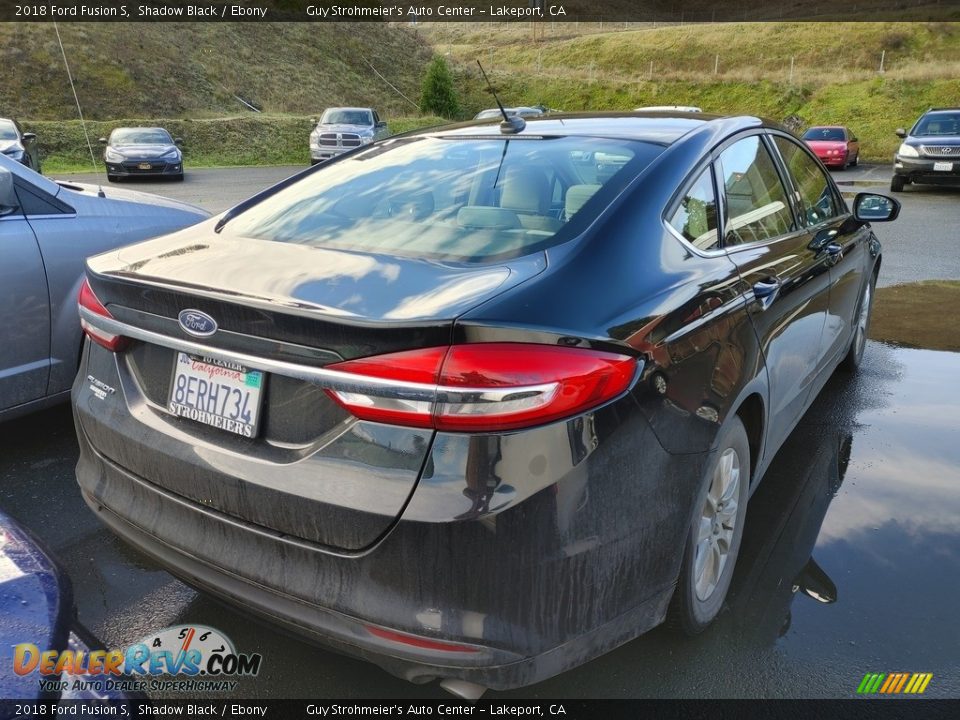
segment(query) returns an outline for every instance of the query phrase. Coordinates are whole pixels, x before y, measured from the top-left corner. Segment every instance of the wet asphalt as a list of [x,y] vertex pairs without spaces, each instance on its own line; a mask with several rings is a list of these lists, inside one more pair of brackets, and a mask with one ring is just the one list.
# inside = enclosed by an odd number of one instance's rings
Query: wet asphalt
[[[960,585],[960,354],[896,348],[870,341],[860,373],[834,376],[784,445],[749,505],[741,555],[728,606],[716,625],[698,638],[687,639],[661,628],[575,670],[523,690],[487,694],[489,698],[680,697],[852,697],[866,672],[933,672],[925,697],[960,697],[960,628],[956,608]],[[113,537],[83,504],[73,476],[77,450],[69,408],[61,407],[0,425],[0,507],[31,529],[51,550],[72,578],[80,620],[110,647],[122,647],[164,627],[182,623],[214,625],[231,638],[241,652],[259,652],[265,658],[258,678],[242,680],[234,696],[253,698],[318,698],[447,697],[437,685],[412,686],[370,665],[302,643],[191,590]],[[885,238],[885,270],[905,278],[960,277],[955,246],[951,266],[931,252],[917,259],[891,249],[905,238],[938,246],[950,225],[940,220],[925,239],[903,221],[936,206],[940,217],[960,213],[957,191],[936,191],[928,197],[905,193],[905,208],[895,238]]]
[[[488,697],[580,698],[585,697],[851,697],[866,672],[932,672],[926,697],[960,697],[960,628],[955,607],[960,591],[960,364],[959,354],[895,348],[871,341],[860,373],[853,378],[838,373],[828,384],[779,453],[749,505],[743,545],[729,605],[716,626],[693,640],[661,628],[569,673],[531,687]],[[445,697],[437,685],[411,686],[371,666],[300,642],[191,590],[128,548],[102,527],[81,500],[72,474],[77,452],[68,409],[59,407],[4,426],[0,446],[0,507],[28,526],[49,546],[73,579],[80,619],[109,646],[123,647],[165,626],[183,623],[210,624],[228,634],[242,652],[259,652],[265,657],[259,677],[242,681],[236,695],[247,697]]]

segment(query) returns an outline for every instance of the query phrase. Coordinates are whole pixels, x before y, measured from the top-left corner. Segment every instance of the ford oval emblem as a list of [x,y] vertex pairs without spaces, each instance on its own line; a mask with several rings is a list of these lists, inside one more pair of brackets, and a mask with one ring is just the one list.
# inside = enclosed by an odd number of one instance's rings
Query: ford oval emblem
[[180,312],[178,317],[179,323],[183,330],[188,333],[195,336],[206,337],[214,334],[218,328],[216,321],[208,315],[200,311],[192,309],[187,309]]

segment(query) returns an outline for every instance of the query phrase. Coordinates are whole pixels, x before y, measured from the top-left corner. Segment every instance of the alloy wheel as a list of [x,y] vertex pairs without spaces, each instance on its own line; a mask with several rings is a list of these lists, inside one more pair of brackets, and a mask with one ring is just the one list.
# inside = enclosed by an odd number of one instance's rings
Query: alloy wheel
[[697,598],[705,602],[715,591],[721,579],[730,554],[739,511],[738,503],[741,477],[739,456],[734,448],[727,448],[721,455],[714,471],[710,487],[706,496],[700,520],[694,563],[695,587]]

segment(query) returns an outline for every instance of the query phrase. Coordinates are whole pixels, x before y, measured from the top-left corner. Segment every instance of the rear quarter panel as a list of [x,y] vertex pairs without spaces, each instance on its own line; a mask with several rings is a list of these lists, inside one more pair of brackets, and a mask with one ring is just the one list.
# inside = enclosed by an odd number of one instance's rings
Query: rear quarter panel
[[60,196],[76,210],[76,216],[51,217],[29,220],[36,234],[44,260],[50,292],[51,315],[51,371],[47,395],[68,391],[77,370],[82,337],[76,306],[76,299],[83,276],[86,258],[115,248],[176,230],[204,219],[205,215],[184,210],[85,195]]

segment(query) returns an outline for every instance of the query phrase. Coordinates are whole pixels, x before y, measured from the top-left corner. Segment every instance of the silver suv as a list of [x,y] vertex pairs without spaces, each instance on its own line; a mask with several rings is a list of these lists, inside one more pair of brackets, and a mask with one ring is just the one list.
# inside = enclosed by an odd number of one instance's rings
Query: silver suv
[[339,107],[326,109],[309,137],[311,165],[328,160],[351,149],[368,144],[387,135],[388,131],[386,122],[382,121],[375,110],[368,108]]

